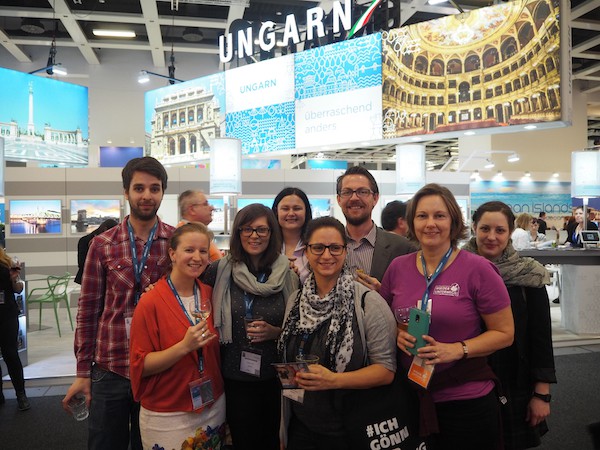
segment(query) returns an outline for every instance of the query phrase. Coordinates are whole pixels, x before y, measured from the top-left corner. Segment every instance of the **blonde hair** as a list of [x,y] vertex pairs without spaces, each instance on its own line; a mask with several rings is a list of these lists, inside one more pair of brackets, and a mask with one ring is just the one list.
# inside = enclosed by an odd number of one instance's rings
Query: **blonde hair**
[[1,247],[0,248],[0,264],[4,265],[6,268],[10,269],[12,265],[12,259],[6,254],[5,250]]
[[530,214],[526,213],[521,213],[516,219],[515,224],[517,228],[521,228],[525,230],[529,230],[530,225],[533,219],[533,218]]

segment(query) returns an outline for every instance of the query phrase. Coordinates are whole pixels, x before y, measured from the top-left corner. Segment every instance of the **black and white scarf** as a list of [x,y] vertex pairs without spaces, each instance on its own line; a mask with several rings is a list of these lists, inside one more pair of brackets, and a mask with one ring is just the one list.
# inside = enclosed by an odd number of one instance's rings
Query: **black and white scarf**
[[354,278],[348,267],[344,265],[334,288],[323,298],[319,297],[315,280],[312,272],[304,283],[300,295],[290,311],[279,340],[279,351],[284,353],[288,341],[291,335],[297,335],[312,334],[325,322],[331,318],[325,344],[326,350],[330,356],[331,365],[330,370],[340,373],[345,371],[352,355],[354,340],[352,327],[354,314]]

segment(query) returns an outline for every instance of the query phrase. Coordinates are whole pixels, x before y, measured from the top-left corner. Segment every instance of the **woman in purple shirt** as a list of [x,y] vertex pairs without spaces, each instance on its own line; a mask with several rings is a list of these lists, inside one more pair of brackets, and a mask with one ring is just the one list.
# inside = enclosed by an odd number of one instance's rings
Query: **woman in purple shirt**
[[411,202],[407,214],[410,234],[419,241],[421,251],[396,258],[385,273],[380,292],[394,310],[399,307],[420,307],[423,302],[431,315],[429,330],[423,337],[425,345],[418,349],[416,360],[408,350],[415,347],[416,337],[403,330],[398,330],[397,345],[403,353],[401,362],[406,371],[411,365],[435,369],[426,389],[418,386],[421,399],[421,435],[431,435],[437,449],[485,450],[497,448],[501,440],[499,406],[499,400],[494,391],[495,376],[487,364],[485,356],[512,344],[514,329],[509,296],[496,267],[484,258],[457,249],[457,241],[467,235],[460,208],[449,189],[435,184],[428,184],[416,193]]

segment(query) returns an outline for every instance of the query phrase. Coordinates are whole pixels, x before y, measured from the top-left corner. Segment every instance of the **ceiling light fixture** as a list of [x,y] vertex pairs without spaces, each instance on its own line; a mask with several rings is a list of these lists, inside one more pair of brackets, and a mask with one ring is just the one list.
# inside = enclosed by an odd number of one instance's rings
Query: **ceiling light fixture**
[[524,176],[527,177],[531,177],[531,173],[528,171],[526,172],[525,172]]
[[198,42],[202,41],[204,37],[203,33],[199,28],[195,27],[186,27],[183,32],[182,37],[185,41],[192,42]]
[[136,32],[131,30],[97,29],[92,30],[94,36],[101,37],[107,37],[128,38],[132,38],[136,37]]
[[55,40],[53,39],[50,50],[49,55],[46,66],[32,71],[28,74],[34,74],[45,70],[48,75],[58,75],[65,76],[68,72],[66,68],[60,63],[55,63],[56,51],[56,47]]
[[492,161],[488,158],[486,158],[486,165],[485,163],[484,168],[489,169],[491,169],[495,167],[495,165],[493,161]]
[[43,34],[46,30],[43,24],[40,20],[31,18],[22,18],[20,29],[25,32],[31,34]]
[[516,162],[520,160],[519,154],[515,152],[508,156],[507,161],[511,163],[512,163]]

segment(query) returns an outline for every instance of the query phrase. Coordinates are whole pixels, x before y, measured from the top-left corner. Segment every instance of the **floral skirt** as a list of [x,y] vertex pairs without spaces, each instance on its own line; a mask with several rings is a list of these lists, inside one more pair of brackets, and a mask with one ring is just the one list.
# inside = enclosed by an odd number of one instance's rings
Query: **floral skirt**
[[166,413],[150,411],[141,406],[140,410],[140,427],[143,450],[220,450],[223,444],[226,429],[225,406],[225,394],[221,396],[212,406],[204,409],[201,413],[187,412],[170,412]]

